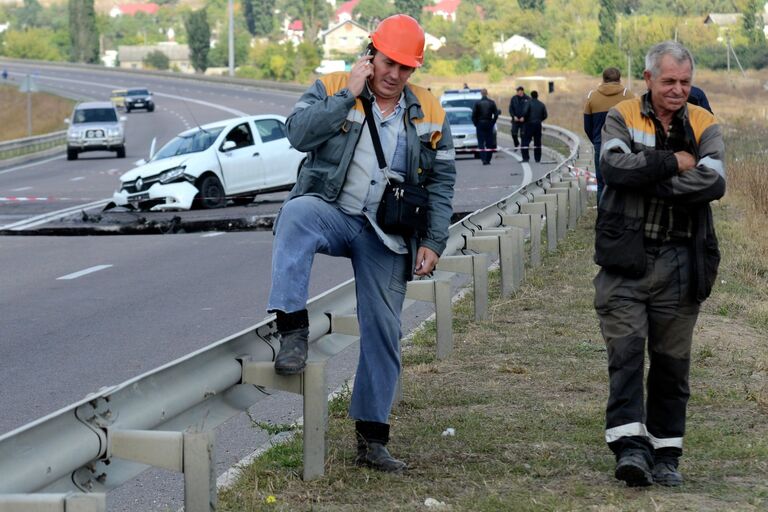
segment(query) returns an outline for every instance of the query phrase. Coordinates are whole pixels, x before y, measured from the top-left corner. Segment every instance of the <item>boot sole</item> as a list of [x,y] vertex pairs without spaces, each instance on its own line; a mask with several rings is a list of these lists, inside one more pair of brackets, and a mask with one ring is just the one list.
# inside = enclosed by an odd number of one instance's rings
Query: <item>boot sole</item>
[[285,376],[295,375],[303,373],[307,365],[304,365],[300,367],[279,367],[275,366],[275,371],[278,375]]
[[389,469],[379,465],[370,462],[366,460],[356,459],[354,464],[359,467],[365,467],[371,469],[377,470],[385,473],[398,474],[404,473],[407,469],[407,465],[405,465],[396,469]]
[[615,477],[619,480],[626,482],[628,487],[641,487],[650,486],[654,483],[651,474],[638,466],[628,464],[617,467],[615,473]]

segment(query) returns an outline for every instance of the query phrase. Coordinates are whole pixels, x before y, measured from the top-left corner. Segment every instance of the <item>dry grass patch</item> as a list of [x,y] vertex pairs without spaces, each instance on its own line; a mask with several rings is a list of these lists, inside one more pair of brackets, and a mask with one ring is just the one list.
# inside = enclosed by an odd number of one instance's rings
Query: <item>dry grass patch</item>
[[[71,115],[74,101],[50,94],[39,92],[32,94],[32,135],[39,135],[66,129],[66,124],[62,121]],[[17,139],[28,136],[27,115],[27,94],[18,92],[16,87],[0,84],[0,105],[3,105],[3,118],[13,122],[0,123],[0,141]]]
[[[425,510],[424,501],[429,497],[445,503],[448,511],[538,510],[650,510],[657,511],[700,510],[764,510],[768,503],[768,466],[768,424],[765,407],[765,355],[768,332],[748,325],[746,319],[703,313],[696,336],[686,453],[682,466],[688,482],[682,489],[651,488],[644,490],[628,489],[612,478],[614,461],[603,440],[604,407],[607,394],[606,356],[591,303],[593,293],[591,281],[596,269],[591,261],[593,213],[589,214],[541,267],[528,275],[525,285],[511,297],[500,298],[498,276],[492,276],[491,321],[474,323],[469,298],[456,305],[454,320],[457,328],[454,353],[447,360],[434,360],[433,332],[419,333],[404,351],[404,400],[393,410],[391,451],[411,464],[409,472],[396,477],[354,467],[354,426],[338,405],[330,421],[329,454],[325,477],[313,482],[300,481],[300,442],[257,463],[262,467],[222,496],[221,510]],[[442,435],[448,427],[455,429],[455,436]]]

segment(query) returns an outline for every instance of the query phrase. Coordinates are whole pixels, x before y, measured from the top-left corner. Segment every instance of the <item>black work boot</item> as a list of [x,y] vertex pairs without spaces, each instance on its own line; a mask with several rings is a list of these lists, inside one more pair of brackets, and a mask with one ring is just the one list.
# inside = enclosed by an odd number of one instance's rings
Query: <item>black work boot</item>
[[293,375],[302,373],[305,369],[308,350],[308,342],[309,334],[307,309],[287,314],[277,310],[277,324],[280,337],[280,348],[275,360],[275,372],[279,375]]
[[357,421],[356,426],[357,448],[357,455],[355,461],[356,465],[370,468],[389,473],[401,473],[407,469],[407,464],[402,461],[395,459],[387,450],[386,445],[389,439],[389,425],[382,423],[362,421]]
[[622,452],[618,459],[615,473],[615,477],[619,480],[625,481],[628,487],[634,487],[649,486],[653,484],[653,480],[649,463],[648,458],[643,450],[635,449],[629,449]]
[[679,486],[683,484],[683,477],[678,468],[678,461],[675,459],[656,459],[652,472],[653,481],[659,485],[671,487]]

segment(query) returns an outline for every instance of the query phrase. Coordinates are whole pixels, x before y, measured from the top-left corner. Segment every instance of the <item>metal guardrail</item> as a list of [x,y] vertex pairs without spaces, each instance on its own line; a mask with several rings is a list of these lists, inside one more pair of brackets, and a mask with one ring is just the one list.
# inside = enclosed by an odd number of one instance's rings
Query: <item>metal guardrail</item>
[[[3,507],[3,494],[36,493],[104,493],[119,486],[152,465],[184,472],[187,512],[212,510],[215,494],[210,435],[215,427],[254,404],[263,394],[255,383],[304,393],[306,387],[318,387],[324,376],[311,375],[309,384],[299,375],[291,382],[263,384],[265,363],[269,372],[279,343],[273,316],[245,330],[128,381],[101,390],[40,419],[0,436],[0,511]],[[462,273],[458,260],[462,252],[490,252],[499,255],[503,293],[507,293],[523,279],[522,228],[530,230],[531,263],[536,266],[542,221],[546,216],[547,248],[552,251],[584,204],[584,187],[573,186],[576,181],[566,169],[577,158],[579,138],[569,131],[545,125],[545,133],[562,141],[569,149],[562,162],[536,183],[526,184],[502,200],[471,213],[449,228],[450,237],[439,268]],[[310,319],[310,361],[321,363],[356,340],[354,279],[313,298],[307,305]],[[441,327],[450,331],[450,323],[440,311],[446,304],[450,315],[450,287],[445,270],[439,270],[435,280],[415,281],[408,285],[410,299],[435,301],[438,327],[438,357],[445,357],[450,350],[450,332],[440,348]],[[308,447],[305,436],[305,479],[322,475],[324,455],[323,421],[328,414],[326,405],[310,411],[315,421],[311,426],[305,417],[305,433],[319,443]],[[476,315],[483,315],[482,297],[476,296]],[[309,396],[305,395],[305,416]]]
[[0,159],[13,157],[19,154],[24,154],[31,153],[57,145],[65,143],[67,131],[63,130],[42,135],[28,137],[0,142]]

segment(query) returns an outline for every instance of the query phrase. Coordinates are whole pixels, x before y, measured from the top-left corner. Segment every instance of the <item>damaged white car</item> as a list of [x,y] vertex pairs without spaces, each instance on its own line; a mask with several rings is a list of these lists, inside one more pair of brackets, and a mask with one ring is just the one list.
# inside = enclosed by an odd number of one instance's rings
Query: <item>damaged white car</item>
[[148,161],[120,176],[121,188],[113,194],[114,206],[143,210],[186,210],[194,208],[217,208],[225,206],[230,199],[236,204],[246,204],[252,201],[256,194],[291,189],[295,183],[306,154],[292,148],[285,134],[285,117],[276,115],[255,115],[215,122],[182,132],[163,147]]

